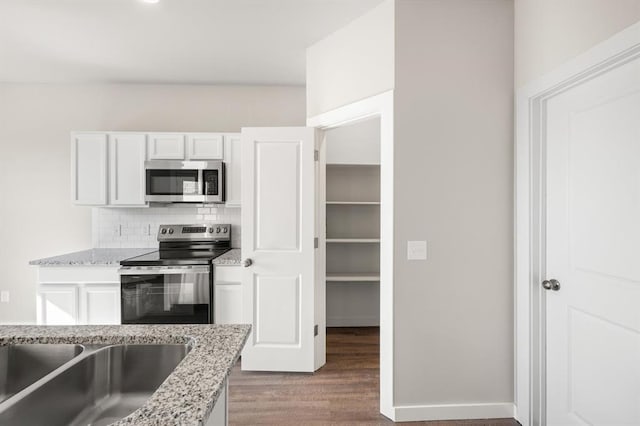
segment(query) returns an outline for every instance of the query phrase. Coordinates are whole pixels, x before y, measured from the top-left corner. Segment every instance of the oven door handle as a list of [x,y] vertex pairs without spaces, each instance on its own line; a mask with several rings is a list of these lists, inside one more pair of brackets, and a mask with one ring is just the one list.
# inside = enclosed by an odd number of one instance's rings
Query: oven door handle
[[149,268],[131,267],[121,267],[118,271],[119,275],[176,275],[180,274],[209,273],[210,271],[210,266],[182,266],[180,267],[153,267]]

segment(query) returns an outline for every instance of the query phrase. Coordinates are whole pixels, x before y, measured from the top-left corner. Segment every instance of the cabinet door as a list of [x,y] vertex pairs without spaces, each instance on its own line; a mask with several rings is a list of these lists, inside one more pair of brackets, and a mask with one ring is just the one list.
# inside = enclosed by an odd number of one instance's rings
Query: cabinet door
[[167,133],[152,133],[148,135],[148,159],[185,159],[185,149],[184,145],[185,139],[183,134]]
[[242,324],[242,292],[241,283],[235,283],[233,284],[216,284],[215,293],[215,324]]
[[241,207],[241,147],[240,134],[226,134],[224,140],[224,159],[226,167],[226,207]]
[[72,284],[67,285],[63,284],[47,284],[39,286],[37,301],[37,322],[41,325],[74,325],[78,324],[78,293],[77,286]]
[[123,205],[136,206],[145,205],[145,174],[144,165],[146,149],[146,136],[143,134],[111,134],[109,138],[110,162],[109,173],[110,171],[110,190],[109,203],[113,205]]
[[72,162],[72,194],[73,202],[78,205],[106,205],[107,201],[107,133],[74,133],[72,136],[71,146]]
[[95,325],[110,324],[120,324],[121,320],[120,313],[120,283],[112,284],[86,284],[80,291],[81,320],[83,324]]
[[219,160],[223,159],[223,135],[219,134],[187,134],[187,159],[196,160]]

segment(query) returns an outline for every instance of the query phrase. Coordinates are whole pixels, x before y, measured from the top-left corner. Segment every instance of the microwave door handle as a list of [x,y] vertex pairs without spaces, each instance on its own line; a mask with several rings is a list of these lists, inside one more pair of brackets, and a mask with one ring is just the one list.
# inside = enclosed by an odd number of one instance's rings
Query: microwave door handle
[[200,195],[204,195],[205,191],[204,178],[204,170],[201,168],[198,169],[197,190],[197,194]]

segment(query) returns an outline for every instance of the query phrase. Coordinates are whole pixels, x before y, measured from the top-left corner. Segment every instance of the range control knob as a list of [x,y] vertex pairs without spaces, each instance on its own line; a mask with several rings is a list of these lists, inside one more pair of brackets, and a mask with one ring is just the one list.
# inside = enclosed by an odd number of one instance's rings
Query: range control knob
[[216,229],[216,233],[220,233],[221,229],[222,228],[218,227]]
[[171,227],[168,231],[169,234],[173,234],[174,232],[174,231]]
[[228,230],[227,227],[223,227],[222,230],[223,233],[227,233]]
[[166,228],[162,228],[161,230],[161,234],[165,234],[167,233],[167,229]]
[[213,228],[209,228],[208,231],[209,233],[213,233],[214,231],[214,229]]

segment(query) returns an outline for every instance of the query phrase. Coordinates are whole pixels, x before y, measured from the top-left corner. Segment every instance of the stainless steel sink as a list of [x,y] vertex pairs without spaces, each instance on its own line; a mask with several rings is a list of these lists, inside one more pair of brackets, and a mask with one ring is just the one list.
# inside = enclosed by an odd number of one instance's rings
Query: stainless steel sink
[[81,353],[83,349],[82,345],[68,344],[17,344],[19,345],[0,346],[0,402],[6,400],[69,361]]
[[80,425],[100,426],[109,424],[129,415],[143,404],[171,373],[190,350],[190,345],[115,345],[89,350],[66,367],[46,377],[30,387],[20,394],[0,405],[0,425],[27,425],[31,426]]

